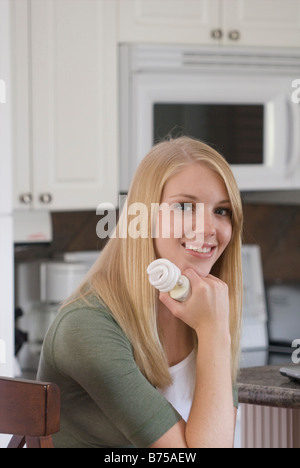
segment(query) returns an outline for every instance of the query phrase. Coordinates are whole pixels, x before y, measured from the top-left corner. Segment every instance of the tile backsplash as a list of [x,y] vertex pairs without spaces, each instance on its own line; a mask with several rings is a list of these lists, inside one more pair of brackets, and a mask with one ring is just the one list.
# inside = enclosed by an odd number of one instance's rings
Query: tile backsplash
[[261,248],[264,276],[266,282],[274,282],[278,281],[291,282],[300,282],[300,206],[294,205],[276,205],[264,204],[266,205],[247,204],[244,208],[244,215],[245,219],[244,230],[244,243],[259,244]]
[[[251,244],[259,244],[261,248],[265,281],[270,283],[278,281],[300,282],[300,206],[292,205],[248,204],[244,206],[245,223],[244,228],[244,243]],[[37,258],[54,258],[65,252],[70,252],[86,250],[101,250],[106,243],[97,237],[96,226],[100,218],[93,212],[66,212],[52,213],[53,231],[53,240],[51,244],[41,245],[33,245],[24,247],[16,246],[15,252],[16,260],[29,260]]]

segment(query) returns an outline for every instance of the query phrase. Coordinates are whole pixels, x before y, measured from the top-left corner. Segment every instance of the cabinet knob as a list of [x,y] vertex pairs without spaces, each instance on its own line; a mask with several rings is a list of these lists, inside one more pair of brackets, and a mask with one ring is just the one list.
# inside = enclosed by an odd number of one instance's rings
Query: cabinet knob
[[24,193],[19,196],[19,200],[22,204],[29,205],[32,201],[32,194],[30,193]]
[[240,40],[241,36],[241,33],[237,30],[234,30],[230,31],[228,35],[230,40],[235,41],[236,41]]
[[211,35],[213,39],[219,40],[223,37],[223,33],[222,29],[214,29],[213,31],[212,29]]
[[52,201],[52,195],[48,193],[44,193],[42,194],[41,194],[39,199],[41,203],[46,204],[50,204]]

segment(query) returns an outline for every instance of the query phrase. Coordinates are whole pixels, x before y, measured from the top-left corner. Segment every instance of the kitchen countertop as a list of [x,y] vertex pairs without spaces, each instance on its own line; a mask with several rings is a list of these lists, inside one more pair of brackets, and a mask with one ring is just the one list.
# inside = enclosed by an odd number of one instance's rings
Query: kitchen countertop
[[287,378],[283,376],[279,373],[279,369],[285,366],[281,365],[282,366],[270,366],[246,368],[241,369],[238,380],[239,403],[267,406],[282,408],[300,409],[300,384],[292,382]]

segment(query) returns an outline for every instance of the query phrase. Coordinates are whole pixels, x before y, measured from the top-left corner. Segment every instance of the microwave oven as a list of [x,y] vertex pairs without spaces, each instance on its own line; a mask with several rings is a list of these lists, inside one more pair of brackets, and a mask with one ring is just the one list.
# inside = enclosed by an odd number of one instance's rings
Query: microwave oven
[[120,49],[120,158],[121,192],[127,192],[131,179],[138,164],[155,143],[170,136],[174,137],[183,135],[195,137],[213,146],[229,161],[241,191],[300,189],[300,104],[293,97],[295,93],[295,85],[300,77],[300,49],[275,49],[149,45],[145,44],[121,44]]

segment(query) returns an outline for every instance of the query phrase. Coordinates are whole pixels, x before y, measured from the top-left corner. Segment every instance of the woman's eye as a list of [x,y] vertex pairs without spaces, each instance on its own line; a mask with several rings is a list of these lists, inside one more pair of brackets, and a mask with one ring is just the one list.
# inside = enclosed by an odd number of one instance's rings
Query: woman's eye
[[182,211],[192,211],[193,209],[193,204],[191,203],[175,203],[173,206],[174,209]]
[[217,208],[215,212],[218,215],[223,216],[227,216],[231,218],[232,217],[232,213],[231,209],[227,208]]

